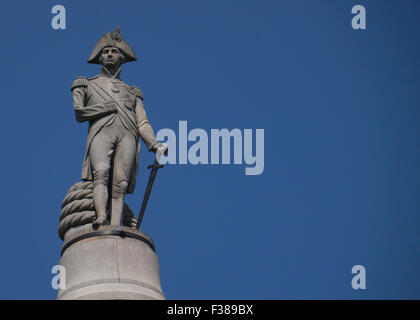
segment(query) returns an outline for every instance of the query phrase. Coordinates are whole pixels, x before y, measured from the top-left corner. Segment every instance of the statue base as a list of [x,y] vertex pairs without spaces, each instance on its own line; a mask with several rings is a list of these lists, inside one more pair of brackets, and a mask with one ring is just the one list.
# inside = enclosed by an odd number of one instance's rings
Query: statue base
[[161,300],[165,299],[161,289],[158,260],[152,239],[142,232],[127,227],[111,226],[102,226],[97,229],[93,229],[91,223],[83,226],[68,230],[65,235],[61,254],[60,265],[64,267],[65,273],[64,285],[66,289],[59,289],[57,300],[112,300],[116,299],[131,300]]

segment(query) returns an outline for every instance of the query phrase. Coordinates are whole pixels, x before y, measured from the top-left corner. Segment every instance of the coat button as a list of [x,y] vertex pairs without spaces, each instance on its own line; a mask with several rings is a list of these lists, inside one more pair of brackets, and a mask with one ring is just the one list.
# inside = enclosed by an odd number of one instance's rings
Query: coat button
[[120,89],[113,87],[112,86],[111,90],[116,93],[120,92]]
[[125,101],[124,105],[129,109],[131,110],[132,108],[132,103],[129,101]]

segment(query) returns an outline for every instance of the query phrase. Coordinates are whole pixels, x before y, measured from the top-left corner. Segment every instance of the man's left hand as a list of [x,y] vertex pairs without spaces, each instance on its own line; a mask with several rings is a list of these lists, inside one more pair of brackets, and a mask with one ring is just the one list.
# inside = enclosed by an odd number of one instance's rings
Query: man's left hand
[[158,158],[159,159],[161,155],[166,155],[168,152],[168,145],[164,143],[158,142],[152,147],[152,151],[155,152]]

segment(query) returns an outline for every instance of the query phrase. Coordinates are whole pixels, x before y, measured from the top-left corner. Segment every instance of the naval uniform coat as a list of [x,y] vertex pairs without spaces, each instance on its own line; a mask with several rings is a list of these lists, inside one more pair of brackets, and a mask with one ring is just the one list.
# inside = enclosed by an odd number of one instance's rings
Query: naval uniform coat
[[139,138],[140,136],[150,150],[157,143],[151,126],[146,115],[143,104],[143,95],[139,88],[133,86],[129,86],[119,79],[120,70],[114,78],[109,75],[102,69],[101,73],[93,78],[79,77],[75,79],[72,85],[73,105],[77,122],[89,121],[89,129],[86,146],[86,151],[83,163],[82,174],[81,178],[85,181],[93,181],[93,175],[90,162],[89,153],[91,143],[99,131],[105,126],[112,123],[118,115],[123,124],[137,139],[135,166],[129,176],[127,193],[133,193],[135,186],[138,169],[138,158],[140,149]]

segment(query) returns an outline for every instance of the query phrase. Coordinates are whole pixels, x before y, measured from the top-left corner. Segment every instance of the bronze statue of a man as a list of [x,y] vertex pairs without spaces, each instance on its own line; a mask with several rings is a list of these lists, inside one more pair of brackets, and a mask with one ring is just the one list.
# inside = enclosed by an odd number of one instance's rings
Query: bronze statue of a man
[[107,223],[107,207],[110,211],[111,225],[120,225],[122,219],[124,203],[124,197],[126,193],[133,193],[138,169],[139,141],[140,136],[149,150],[163,154],[167,152],[167,145],[156,141],[155,135],[146,115],[143,104],[143,95],[140,89],[134,86],[129,86],[120,79],[121,70],[120,66],[124,63],[137,60],[133,51],[121,35],[118,26],[114,32],[108,32],[100,38],[89,57],[88,62],[102,65],[100,73],[93,78],[81,77],[76,78],[72,85],[73,104],[77,121],[81,122],[89,121],[89,130],[85,155],[82,172],[82,180],[93,181],[93,198],[96,214],[96,219],[92,225],[97,226]]

